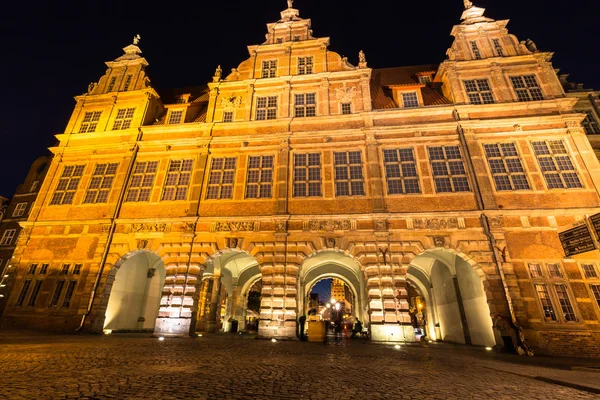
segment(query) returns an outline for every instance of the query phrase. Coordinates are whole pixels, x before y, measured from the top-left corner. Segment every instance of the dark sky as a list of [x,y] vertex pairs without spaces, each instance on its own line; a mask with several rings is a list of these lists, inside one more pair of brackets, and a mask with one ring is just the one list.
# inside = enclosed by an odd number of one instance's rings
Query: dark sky
[[[97,81],[106,69],[104,62],[120,56],[135,34],[142,35],[140,46],[150,64],[148,72],[155,87],[179,87],[208,83],[218,63],[227,72],[248,57],[246,45],[263,43],[267,23],[276,21],[286,5],[286,0],[173,1],[167,2],[85,0],[52,2],[36,0],[4,3],[0,18],[2,57],[0,64],[0,84],[2,89],[0,167],[0,195],[12,196],[17,185],[23,181],[30,163],[55,142],[53,135],[63,131],[74,106],[73,96],[85,92],[90,82]],[[431,0],[427,1],[381,0],[359,1],[325,0],[295,0],[294,7],[300,9],[302,17],[312,17],[314,34],[318,37],[331,36],[331,49],[345,55],[356,65],[358,50],[364,49],[371,68],[442,62],[451,41],[450,30],[458,21],[463,8],[463,0]],[[486,16],[496,19],[511,19],[508,29],[521,40],[532,38],[542,51],[555,51],[554,65],[571,74],[571,80],[583,82],[589,87],[600,88],[599,62],[597,52],[600,2],[593,0],[578,1],[550,0],[476,0],[474,4],[487,9]]]

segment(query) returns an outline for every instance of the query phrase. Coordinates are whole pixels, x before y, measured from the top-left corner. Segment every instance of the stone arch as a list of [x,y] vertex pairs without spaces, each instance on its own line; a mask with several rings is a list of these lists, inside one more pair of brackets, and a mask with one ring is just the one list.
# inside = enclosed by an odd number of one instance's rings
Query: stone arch
[[119,331],[154,331],[161,301],[166,275],[166,268],[160,256],[153,252],[145,250],[134,250],[121,257],[112,267],[108,274],[102,298],[106,303],[105,310],[102,317],[102,325],[104,330]]

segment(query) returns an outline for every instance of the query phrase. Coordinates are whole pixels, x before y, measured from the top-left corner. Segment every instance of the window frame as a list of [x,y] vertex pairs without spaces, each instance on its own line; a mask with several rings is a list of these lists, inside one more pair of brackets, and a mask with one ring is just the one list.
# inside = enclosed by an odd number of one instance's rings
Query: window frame
[[[194,159],[183,158],[181,159],[170,159],[165,175],[162,187],[161,202],[168,201],[187,201],[189,197],[189,189],[192,184],[194,169]],[[175,183],[169,181],[175,178]]]
[[117,113],[114,119],[113,124],[112,131],[120,130],[125,130],[131,128],[132,121],[135,114],[136,107],[130,107],[126,108],[117,109]]
[[[546,97],[539,82],[540,82],[536,74],[527,74],[523,75],[512,75],[508,77],[518,102],[541,101],[545,99]],[[529,83],[527,82],[527,78],[531,79],[531,77],[537,86],[529,86]],[[515,79],[519,79],[522,87],[515,87]],[[535,93],[535,95],[532,95],[532,88]],[[535,92],[536,88],[538,92],[539,90],[539,95]]]
[[20,202],[22,203],[17,203],[14,210],[13,209],[12,217],[21,217],[25,215],[26,215],[27,207],[29,203],[27,202]]
[[[529,181],[528,174],[523,160],[517,144],[513,142],[490,142],[481,144],[483,152],[487,161],[487,168],[494,184],[495,191],[502,192],[531,191],[532,187]],[[506,177],[510,188],[500,188],[501,184],[507,182],[501,182],[495,178]],[[517,177],[522,178],[527,187],[515,187],[519,184],[514,182]],[[494,171],[498,166],[498,161],[501,162],[504,172]],[[511,146],[515,154],[507,154],[507,146]],[[515,168],[517,163],[523,171],[511,171],[511,168]],[[498,155],[492,154],[492,145],[495,151]]]
[[81,164],[77,165],[65,165],[62,172],[48,205],[50,206],[55,205],[72,205],[80,184],[85,172],[86,164]]
[[[412,90],[410,91],[404,91],[400,92],[400,97],[402,100],[402,108],[417,108],[421,106],[419,98],[419,95],[417,90]],[[407,96],[411,96],[414,95],[414,99],[412,98],[408,100],[404,97]]]
[[[88,186],[83,200],[83,204],[104,204],[108,203],[110,194],[116,178],[120,164],[118,163],[98,163],[94,166],[94,170],[89,180]],[[103,167],[102,171],[98,170]]]
[[314,73],[314,57],[312,56],[304,56],[302,57],[298,57],[297,62],[297,74],[300,75],[310,75]]
[[476,40],[471,40],[470,42],[470,46],[471,52],[475,60],[481,60],[483,59],[483,55],[480,48],[479,49],[479,45]]
[[[484,77],[484,78],[463,79],[462,83],[470,105],[478,105],[495,104],[496,100],[492,86],[489,81],[489,79]],[[477,90],[470,90],[475,89]]]
[[262,60],[261,65],[261,79],[266,79],[275,78],[277,77],[278,65],[278,60],[276,59],[272,59],[268,60]]
[[[275,95],[269,95],[267,96],[256,96],[255,111],[255,120],[257,121],[274,120],[278,118],[279,96]],[[262,107],[260,103],[264,100],[264,107]],[[262,111],[264,111],[264,116],[262,115]],[[275,104],[273,107],[272,100]]]
[[[266,199],[273,199],[274,180],[275,168],[276,168],[275,161],[275,155],[248,155],[246,171],[245,199],[257,200]],[[252,172],[257,172],[257,180],[254,182],[250,182],[250,176]],[[254,196],[249,195],[250,190],[248,189],[256,187],[256,195]],[[270,180],[266,181],[263,181],[263,174],[270,174]],[[258,167],[252,167],[253,160],[255,160],[258,159]],[[268,196],[263,194],[263,187],[268,189]],[[266,160],[270,160],[270,166],[264,166]]]
[[[158,171],[160,165],[159,161],[136,161],[134,169],[133,169],[124,202],[146,202],[151,201],[152,192],[155,186],[155,182]],[[140,165],[144,164],[143,172],[137,172]],[[134,198],[132,198],[134,189],[137,193]],[[148,171],[150,166],[154,171]],[[139,180],[139,185],[135,182]],[[134,182],[137,186],[133,186]],[[147,178],[151,177],[151,179]]]
[[[465,165],[465,159],[460,148],[460,145],[444,145],[426,146],[433,186],[436,194],[458,194],[473,193],[472,182],[471,184],[469,174]],[[441,175],[436,175],[435,170],[434,163],[442,163],[443,161],[447,174]],[[456,174],[451,171],[450,163],[456,163],[460,161],[460,166],[465,173],[460,174]],[[441,179],[447,179],[451,191],[439,190],[441,182],[439,187],[436,177],[442,182]],[[458,181],[454,181],[459,178],[464,178],[464,181],[468,190],[456,190]],[[441,149],[443,155],[443,159],[437,158],[432,158],[432,149]],[[449,158],[447,149],[451,149],[449,148],[456,149],[460,157],[461,158]],[[461,189],[465,189],[462,186]]]
[[[206,190],[204,197],[205,201],[218,200],[232,200],[234,199],[238,159],[237,157],[218,156],[220,157],[212,157],[210,161],[210,167],[208,175],[207,173]],[[223,165],[215,169],[216,164],[221,163]],[[215,188],[214,196],[211,188]],[[223,188],[230,189],[224,192]],[[213,175],[214,174],[215,179],[213,182]],[[232,162],[234,166],[230,166]]]
[[[323,162],[322,164],[323,156],[321,152],[308,152],[306,153],[294,153],[293,156],[292,179],[292,198],[323,198],[323,193],[322,187],[323,183]],[[304,175],[304,179],[300,179],[298,176],[300,170],[304,171],[300,175]],[[299,164],[301,157],[306,157],[302,165]],[[318,186],[318,193],[312,189]],[[314,164],[315,160],[318,156],[318,164]],[[317,175],[318,175],[319,179],[310,179]],[[299,192],[303,192],[305,194],[300,194]],[[303,189],[299,190],[301,186]]]
[[504,57],[505,55],[504,49],[502,46],[501,39],[499,38],[492,38],[492,48],[493,48],[495,52],[497,57]]
[[80,134],[91,133],[96,132],[97,127],[103,112],[101,111],[85,111],[83,117],[82,121],[80,123],[78,133]]
[[[316,92],[311,92],[309,93],[294,93],[294,118],[302,118],[317,117],[317,107],[318,101]],[[302,98],[302,102],[300,105],[297,101]],[[308,102],[312,100],[311,104]]]
[[[177,109],[175,110],[169,110],[167,122],[167,125],[173,125],[180,124],[184,122],[184,110],[182,109]],[[173,117],[173,115],[177,115],[178,117],[179,118],[175,121]]]
[[[580,324],[582,322],[577,305],[576,298],[573,294],[572,289],[565,270],[562,264],[559,260],[535,260],[537,261],[526,262],[529,277],[534,289],[536,301],[541,312],[542,322],[553,324]],[[537,285],[543,285],[546,289],[549,301],[554,313],[556,320],[551,320],[546,317],[545,305],[539,295]],[[566,302],[571,309],[574,319],[570,319],[565,316],[565,310]],[[534,276],[531,269],[532,265],[538,265],[541,273],[541,276]],[[551,271],[551,265],[556,265],[561,275],[554,275]],[[560,293],[557,289],[559,286],[564,287],[564,293]],[[566,294],[565,298],[560,296]]]
[[600,135],[600,124],[598,120],[594,114],[594,111],[590,109],[585,109],[578,111],[587,115],[581,123],[586,135]]
[[[532,153],[536,158],[539,170],[544,179],[547,190],[570,190],[585,189],[584,181],[580,178],[579,169],[573,158],[566,142],[560,138],[553,140],[534,140],[530,141]],[[573,169],[562,169],[562,165],[570,164]],[[561,146],[564,152],[556,152],[557,146]],[[572,182],[576,182],[580,186],[568,186]],[[545,147],[546,152],[538,152],[542,149],[540,143]],[[542,160],[551,160],[551,165],[553,169],[549,169],[550,163]],[[553,186],[560,180],[561,187]],[[564,177],[568,175],[572,176],[570,180]],[[561,162],[556,160],[563,158]],[[553,180],[548,177],[554,176]],[[555,179],[558,175],[558,181]]]
[[[334,170],[333,179],[335,190],[335,197],[356,197],[367,196],[367,192],[365,182],[364,164],[363,160],[364,156],[362,150],[342,150],[342,151],[333,151],[333,162]],[[339,185],[345,182],[348,193],[346,194],[341,194],[338,190]],[[337,155],[342,153],[345,154],[346,163],[342,164],[338,164]],[[348,178],[342,178],[338,177],[338,173],[343,167]],[[352,178],[353,171],[358,171],[357,167],[360,167],[360,178]],[[353,188],[353,183],[357,185],[360,184],[361,191],[356,194]],[[352,162],[351,157],[356,155],[357,153],[361,163]]]
[[222,122],[225,123],[230,123],[234,122],[234,111],[229,110],[225,110],[224,112],[223,110],[223,118]]
[[[407,195],[422,195],[422,189],[421,178],[419,171],[418,161],[413,147],[395,147],[391,148],[383,148],[381,151],[381,155],[383,162],[383,175],[387,189],[386,193],[388,196]],[[417,191],[412,192],[406,191],[406,181],[415,181],[416,183]],[[390,171],[387,166],[398,166],[398,176],[390,176]],[[413,161],[403,159],[402,153],[410,150],[410,156]],[[388,161],[387,155],[391,152],[395,152],[396,161],[392,160]],[[415,175],[408,175],[407,173],[409,164],[414,167]],[[392,187],[400,187],[400,192],[391,193]],[[390,185],[390,182],[397,182],[395,181],[401,182],[399,186]]]
[[13,241],[17,235],[17,233],[16,235],[17,229],[5,229],[3,233],[2,237],[0,240],[0,245],[4,245],[8,246],[12,245]]

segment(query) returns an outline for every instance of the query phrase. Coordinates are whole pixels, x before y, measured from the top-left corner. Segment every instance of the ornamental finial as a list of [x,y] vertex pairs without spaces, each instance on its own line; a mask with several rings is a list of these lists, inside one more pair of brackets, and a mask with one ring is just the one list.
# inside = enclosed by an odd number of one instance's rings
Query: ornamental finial
[[293,6],[293,0],[287,0],[288,8],[292,8]]
[[473,3],[469,0],[464,0],[464,5],[465,9],[469,9],[473,7]]
[[140,41],[141,37],[138,33],[137,35],[135,35],[133,39],[133,43],[134,45],[138,45],[139,41]]

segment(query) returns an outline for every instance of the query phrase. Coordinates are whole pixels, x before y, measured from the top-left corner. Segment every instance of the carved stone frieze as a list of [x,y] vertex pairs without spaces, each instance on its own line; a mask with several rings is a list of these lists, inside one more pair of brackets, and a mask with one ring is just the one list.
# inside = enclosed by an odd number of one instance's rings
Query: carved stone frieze
[[105,234],[109,233],[111,226],[112,225],[102,225],[102,233]]
[[386,220],[375,220],[375,229],[378,230],[387,230],[388,226],[388,224]]
[[356,96],[356,91],[357,91],[356,87],[347,87],[345,82],[342,88],[337,88],[335,91],[335,95],[337,100],[341,102],[351,102]]
[[442,236],[434,236],[433,239],[434,245],[437,247],[444,247],[446,243],[446,238]]
[[459,223],[457,218],[434,218],[428,219],[422,218],[412,219],[412,225],[414,229],[450,229],[459,228]]
[[242,100],[241,96],[229,96],[221,98],[221,106],[224,108],[237,108],[241,105],[242,101]]
[[169,224],[159,223],[136,223],[131,225],[131,233],[165,233],[170,232],[170,228],[171,228]]
[[494,217],[490,217],[489,220],[490,227],[503,227],[504,225],[504,217],[500,216],[492,216]]
[[141,239],[143,240],[138,240],[138,243],[137,248],[140,249],[146,249],[148,247],[149,241],[146,239]]
[[225,232],[246,231],[259,231],[259,222],[215,222],[211,224],[211,232]]
[[319,231],[354,230],[356,229],[356,221],[342,220],[313,220],[309,221],[304,221],[304,230],[306,231],[311,230],[315,231]]
[[275,230],[278,232],[283,232],[287,231],[287,221],[277,221],[276,223]]
[[192,222],[185,222],[181,228],[182,231],[186,233],[193,233],[195,230],[195,224]]

